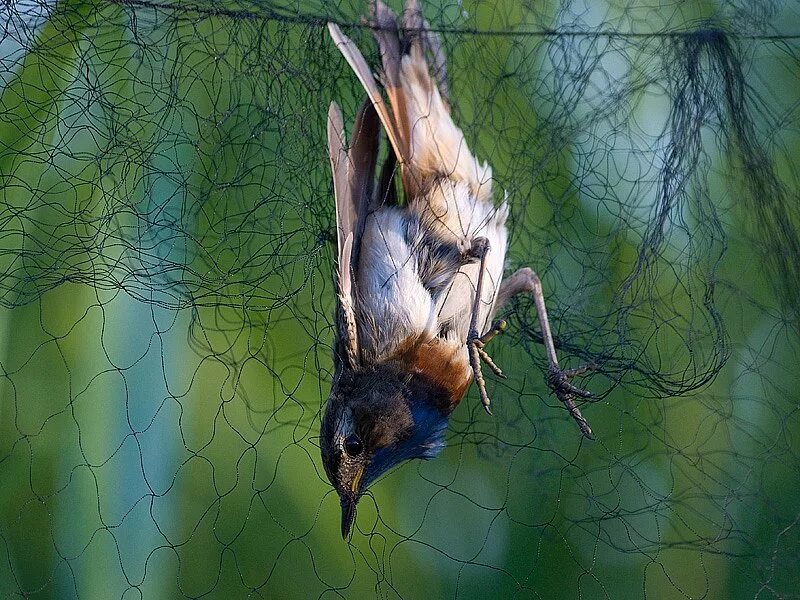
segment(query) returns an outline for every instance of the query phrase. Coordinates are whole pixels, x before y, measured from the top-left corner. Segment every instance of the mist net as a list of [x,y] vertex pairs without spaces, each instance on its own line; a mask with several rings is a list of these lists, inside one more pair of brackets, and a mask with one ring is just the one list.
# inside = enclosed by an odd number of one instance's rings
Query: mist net
[[378,59],[361,1],[184,2],[15,0],[0,6],[0,595],[36,598],[277,597],[796,598],[800,587],[800,235],[800,11],[795,4],[764,1],[674,2],[451,0],[425,2],[425,16],[444,42],[454,116],[475,154],[492,165],[497,193],[506,190],[511,208],[508,271],[528,265],[541,275],[562,364],[597,363],[598,369],[580,382],[598,397],[580,405],[597,438],[586,441],[545,383],[546,362],[532,300],[520,297],[508,313],[510,327],[490,349],[509,379],[487,378],[495,417],[485,415],[473,388],[451,418],[446,449],[437,460],[410,462],[381,479],[361,502],[351,544],[339,537],[339,504],[319,464],[319,419],[332,379],[334,210],[325,134],[327,106],[335,99],[351,123],[364,92],[327,35],[326,22],[335,20],[375,64]]

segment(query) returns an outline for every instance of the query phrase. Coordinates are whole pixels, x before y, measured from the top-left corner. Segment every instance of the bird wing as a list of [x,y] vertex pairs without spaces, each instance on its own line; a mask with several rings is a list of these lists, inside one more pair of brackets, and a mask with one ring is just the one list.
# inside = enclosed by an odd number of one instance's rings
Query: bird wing
[[370,101],[363,104],[354,124],[351,147],[347,149],[341,110],[334,101],[330,105],[327,124],[329,153],[333,177],[337,227],[338,266],[337,270],[338,338],[343,347],[345,358],[351,367],[356,367],[360,363],[353,275],[357,272],[361,241],[374,185],[375,166],[377,157],[379,128],[377,117]]
[[349,202],[341,203],[337,202],[337,214],[338,216],[340,203],[349,205],[341,208],[350,211],[353,236],[353,246],[351,266],[353,271],[357,271],[360,254],[360,248],[367,215],[372,206],[374,194],[376,164],[379,145],[380,124],[373,105],[368,98],[363,103],[356,117],[351,134],[351,142],[348,152],[348,162]]
[[342,33],[337,24],[330,22],[328,26],[330,36],[361,82],[383,126],[392,149],[400,164],[403,175],[404,189],[407,182],[407,174],[404,166],[408,155],[407,144],[395,119],[395,115],[385,102],[377,83],[362,54],[349,37]]

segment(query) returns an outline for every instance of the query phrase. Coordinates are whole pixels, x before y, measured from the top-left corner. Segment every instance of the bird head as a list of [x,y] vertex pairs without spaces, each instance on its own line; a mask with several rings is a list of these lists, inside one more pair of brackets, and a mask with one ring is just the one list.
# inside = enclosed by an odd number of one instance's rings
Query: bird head
[[327,403],[321,429],[321,455],[326,474],[339,495],[342,512],[341,530],[343,538],[347,538],[354,520],[356,504],[368,487],[384,473],[406,460],[414,458],[430,459],[436,456],[444,446],[444,433],[447,426],[448,412],[439,408],[444,405],[442,393],[419,376],[406,373],[396,366],[384,364],[356,370],[342,370],[338,374]]

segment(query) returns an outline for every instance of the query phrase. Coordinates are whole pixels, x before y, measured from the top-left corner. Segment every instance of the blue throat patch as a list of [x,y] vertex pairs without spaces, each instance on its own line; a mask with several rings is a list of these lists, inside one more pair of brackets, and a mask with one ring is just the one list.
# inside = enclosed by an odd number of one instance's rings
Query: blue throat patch
[[410,404],[412,416],[414,422],[411,436],[402,442],[383,448],[375,453],[371,462],[365,474],[365,487],[369,485],[380,476],[405,460],[417,458],[422,459],[430,459],[436,457],[445,446],[444,435],[448,425],[448,417],[442,415],[439,410],[429,404],[412,400]]

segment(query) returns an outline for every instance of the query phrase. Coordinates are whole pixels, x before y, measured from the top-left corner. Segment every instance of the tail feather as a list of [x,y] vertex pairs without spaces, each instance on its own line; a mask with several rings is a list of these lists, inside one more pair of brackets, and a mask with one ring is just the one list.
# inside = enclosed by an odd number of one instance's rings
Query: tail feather
[[423,25],[425,32],[425,43],[426,49],[430,54],[430,58],[431,62],[430,66],[442,98],[449,110],[450,101],[449,94],[449,86],[447,76],[446,59],[439,34],[430,30],[430,26],[427,21],[423,19]]
[[[452,120],[447,100],[447,85],[444,55],[439,38],[432,32],[422,13],[418,0],[407,0],[403,16],[403,28],[406,34],[405,46],[408,52],[401,58],[400,77],[404,92],[408,120],[412,127],[406,136],[409,141],[409,161],[422,177],[443,176],[467,183],[473,195],[482,200],[490,200],[491,190],[491,170],[485,162],[482,166],[471,153],[462,132]],[[429,55],[433,64],[429,64]]]
[[[402,164],[407,162],[410,141],[409,136],[410,127],[408,121],[408,114],[405,97],[400,80],[400,68],[402,56],[402,45],[396,15],[387,5],[380,1],[370,3],[370,23],[373,28],[373,33],[378,45],[381,57],[382,67],[380,78],[389,99],[393,119],[393,123],[396,127],[395,135],[398,141],[400,154],[395,153]],[[413,178],[404,177],[404,190],[407,196],[412,197],[416,194]]]
[[[371,24],[381,53],[382,70],[380,77],[389,99],[389,109],[363,56],[353,42],[332,23],[328,24],[331,36],[355,72],[367,92],[386,131],[388,139],[400,165],[406,199],[412,199],[425,189],[426,183],[440,176],[466,183],[475,198],[491,202],[491,169],[486,163],[480,164],[469,150],[462,132],[451,119],[448,101],[444,53],[437,37],[430,31],[416,0],[408,0],[401,22],[383,0],[374,0],[371,4]],[[433,64],[429,66],[428,53]]]
[[384,127],[388,139],[400,161],[404,162],[406,153],[398,135],[399,130],[392,115],[384,102],[379,88],[363,56],[351,39],[342,33],[337,24],[330,22],[328,27],[331,37],[357,76],[368,95]]
[[491,167],[486,163],[480,164],[470,151],[462,132],[454,123],[437,87],[431,78],[422,48],[419,44],[413,44],[408,55],[402,58],[401,79],[407,100],[409,119],[411,123],[409,163],[424,177],[441,176],[467,183],[473,195],[483,201],[491,201]]
[[396,15],[387,5],[380,1],[371,2],[370,10],[373,33],[379,47],[382,65],[381,81],[387,93],[398,128],[398,136],[402,141],[404,155],[407,154],[409,125],[407,121],[407,111],[405,107],[405,99],[400,81],[400,67],[402,56],[401,42]]

